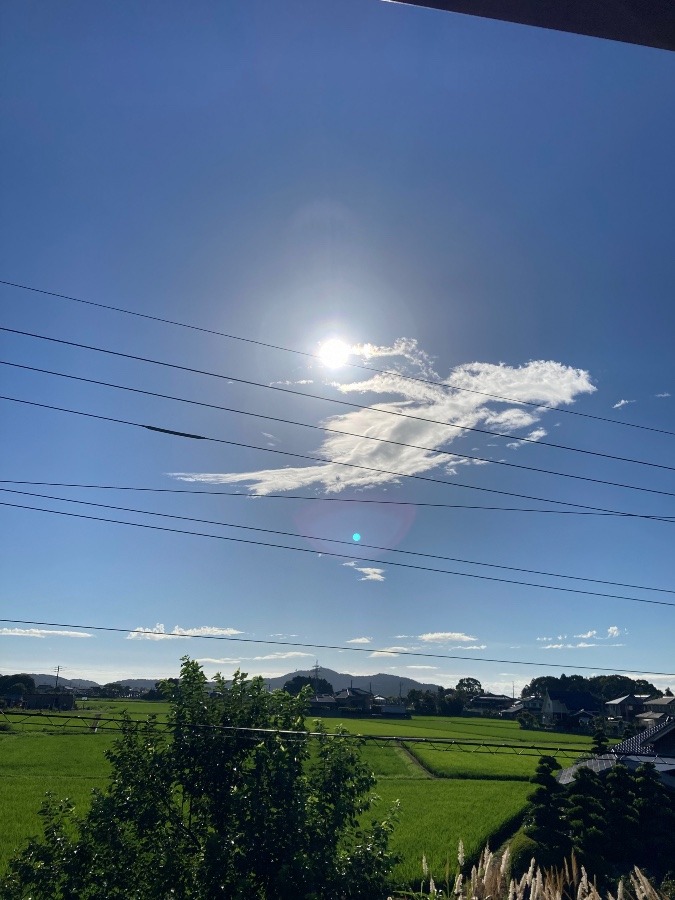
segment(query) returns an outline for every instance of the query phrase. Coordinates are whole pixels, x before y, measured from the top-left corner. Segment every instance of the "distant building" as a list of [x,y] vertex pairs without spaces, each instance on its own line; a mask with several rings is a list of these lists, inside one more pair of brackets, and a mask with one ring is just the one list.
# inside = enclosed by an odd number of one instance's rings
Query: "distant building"
[[645,702],[649,700],[650,694],[641,695],[633,694],[628,694],[606,702],[605,705],[605,712],[608,717],[621,719],[625,721],[633,720],[639,714],[644,712]]
[[362,712],[370,712],[373,704],[373,694],[369,691],[359,688],[349,687],[334,693],[334,698],[339,708],[344,709]]
[[564,723],[573,724],[573,716],[583,713],[594,717],[601,713],[602,702],[588,691],[568,691],[549,689],[544,694],[541,713],[543,724]]
[[478,712],[482,714],[497,714],[513,705],[513,698],[502,694],[494,694],[487,692],[473,697],[471,699],[467,706],[467,710]]

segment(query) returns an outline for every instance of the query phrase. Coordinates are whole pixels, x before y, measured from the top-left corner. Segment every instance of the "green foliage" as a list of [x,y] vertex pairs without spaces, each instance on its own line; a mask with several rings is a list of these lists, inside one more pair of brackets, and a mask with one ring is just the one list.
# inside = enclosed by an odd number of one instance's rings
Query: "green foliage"
[[544,849],[530,836],[526,832],[521,830],[514,837],[509,844],[510,856],[510,875],[515,878],[520,876],[528,869],[533,858],[539,860]]
[[471,677],[464,677],[458,681],[455,689],[460,694],[468,698],[480,695],[483,689],[480,681]]
[[[282,900],[293,898],[364,898],[382,891],[393,860],[388,848],[390,821],[364,823],[375,778],[360,761],[356,744],[321,732],[310,753],[310,739],[286,737],[280,731],[304,731],[304,700],[279,691],[268,694],[261,679],[248,680],[238,672],[230,685],[218,678],[215,694],[207,695],[205,676],[197,663],[184,658],[180,682],[172,700],[170,736],[152,718],[142,724],[127,720],[120,738],[108,754],[113,774],[106,792],[96,792],[89,812],[78,817],[70,804],[49,801],[43,809],[43,835],[14,860],[0,893],[4,900],[30,897],[36,900],[163,900],[170,896],[204,900],[237,897]],[[234,728],[270,729],[266,733],[246,734]]]
[[0,676],[0,694],[11,693],[31,694],[35,693],[36,687],[34,680],[30,675],[24,674],[17,674],[13,675]]
[[570,848],[562,823],[561,815],[565,797],[565,790],[558,782],[553,773],[560,768],[560,764],[552,756],[544,755],[540,759],[531,782],[537,786],[529,796],[530,806],[525,822],[527,835],[540,845],[542,849],[536,858],[541,865],[549,865],[557,859],[567,854]]
[[640,694],[659,695],[660,693],[653,684],[643,679],[634,679],[621,675],[605,675],[586,677],[576,674],[569,676],[564,674],[559,677],[553,676],[542,676],[534,679],[522,689],[522,696],[543,696],[546,690],[588,691],[604,701],[608,701],[624,695],[633,693]]
[[304,687],[310,687],[312,694],[323,695],[333,695],[333,687],[325,678],[311,678],[307,676],[297,675],[284,684],[283,690],[294,696],[298,696]]
[[603,726],[599,725],[594,732],[593,737],[593,741],[591,749],[591,753],[594,755],[603,755],[607,753],[608,749],[608,740]]

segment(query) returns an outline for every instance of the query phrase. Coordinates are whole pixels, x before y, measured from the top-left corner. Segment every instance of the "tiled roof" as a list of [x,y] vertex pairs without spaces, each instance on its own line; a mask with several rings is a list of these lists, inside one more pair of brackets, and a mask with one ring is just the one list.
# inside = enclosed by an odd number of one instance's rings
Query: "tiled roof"
[[675,727],[675,718],[669,717],[662,723],[654,726],[627,739],[611,748],[611,753],[615,755],[623,755],[632,754],[645,755],[654,753],[653,745],[653,741],[670,730]]

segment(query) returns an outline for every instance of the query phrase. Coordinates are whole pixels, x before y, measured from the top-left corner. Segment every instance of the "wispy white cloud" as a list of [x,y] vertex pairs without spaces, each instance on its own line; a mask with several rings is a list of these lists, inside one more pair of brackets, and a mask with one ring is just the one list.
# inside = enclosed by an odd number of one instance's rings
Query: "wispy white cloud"
[[[252,494],[259,495],[314,486],[328,493],[337,493],[348,488],[364,488],[400,482],[400,476],[424,473],[439,467],[473,465],[472,461],[432,452],[441,451],[447,454],[453,443],[466,432],[462,426],[508,431],[522,430],[538,441],[545,431],[537,424],[546,410],[519,406],[523,401],[554,406],[567,405],[583,394],[595,391],[588,372],[553,361],[534,361],[518,367],[477,362],[455,367],[439,385],[407,380],[391,373],[374,374],[365,380],[334,382],[332,387],[343,395],[381,399],[368,408],[326,418],[322,423],[339,433],[328,435],[316,452],[327,461],[312,465],[285,467],[281,465],[262,470],[236,473],[172,472],[177,479],[207,483],[247,483]],[[351,348],[354,357],[363,359],[386,358],[388,368],[401,374],[422,373],[440,381],[433,369],[430,358],[413,340],[401,339],[388,348],[365,344]],[[386,470],[382,472],[346,467],[340,462]],[[493,400],[485,394],[513,397],[514,403]],[[407,419],[390,413],[404,413]]]
[[218,658],[205,657],[201,658],[197,658],[196,661],[201,664],[230,665],[237,665],[241,663],[241,659],[237,658]]
[[614,638],[618,638],[621,634],[621,629],[618,627],[613,625],[608,627],[607,632],[607,639]]
[[288,652],[278,652],[252,657],[251,660],[261,660],[284,659],[307,657],[311,657],[314,655],[298,651],[290,651]]
[[597,633],[597,630],[593,629],[584,633],[576,634],[575,637],[582,639],[586,639],[596,637]]
[[430,632],[418,636],[418,639],[424,642],[431,643],[464,642],[468,643],[475,642],[478,638],[461,632]]
[[173,630],[168,632],[163,624],[159,623],[150,628],[145,628],[141,626],[128,633],[127,639],[150,640],[160,640],[182,638],[187,638],[199,636],[232,636],[244,633],[241,631],[230,627],[226,628],[214,626],[201,626],[193,628],[183,628],[179,626],[175,626]]
[[437,670],[438,668],[437,666],[427,665],[408,665],[404,668],[415,670]]
[[547,644],[542,647],[546,650],[571,649],[585,649],[603,646],[620,647],[626,646],[622,643],[605,643],[582,641],[576,643],[564,642]]
[[12,628],[4,627],[0,629],[0,636],[26,637],[43,639],[49,637],[84,638],[93,638],[92,634],[82,631],[74,631],[53,629],[31,628]]
[[347,640],[346,643],[355,644],[369,644],[372,642],[372,638],[368,637],[359,637]]
[[665,391],[664,392],[660,392],[656,394],[655,393],[655,397],[660,398],[667,398],[671,396],[670,392]]
[[633,404],[637,401],[631,400],[622,399],[613,405],[612,409],[620,409],[626,405]]
[[371,652],[368,656],[372,658],[379,657],[397,656],[400,652],[408,652],[408,648],[403,646],[392,646],[385,648]]
[[342,566],[353,568],[357,572],[361,573],[363,577],[358,580],[363,581],[373,581],[382,582],[386,580],[385,575],[385,569],[376,567],[359,567],[353,562],[345,562]]

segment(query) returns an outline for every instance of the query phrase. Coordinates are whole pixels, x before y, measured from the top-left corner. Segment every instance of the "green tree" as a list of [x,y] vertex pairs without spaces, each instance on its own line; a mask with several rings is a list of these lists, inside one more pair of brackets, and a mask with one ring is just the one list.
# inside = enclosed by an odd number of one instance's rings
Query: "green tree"
[[567,821],[572,848],[580,862],[595,874],[602,875],[605,870],[606,831],[607,821],[605,804],[604,787],[598,775],[584,765],[578,770],[570,788],[564,815]]
[[480,695],[482,693],[483,689],[480,681],[471,677],[465,677],[459,680],[455,688],[456,692],[465,698],[469,698]]
[[307,676],[297,675],[285,683],[282,689],[293,696],[299,695],[303,688],[310,687],[313,693],[320,695],[329,695],[333,694],[333,686],[325,678],[312,678]]
[[672,867],[675,856],[675,803],[672,796],[665,787],[652,763],[644,763],[635,770],[635,800],[633,806],[637,819],[637,828],[633,845],[637,864],[647,869],[650,873],[662,876]]
[[528,798],[530,804],[525,820],[525,833],[539,845],[536,857],[539,864],[543,866],[559,865],[571,847],[563,825],[562,814],[566,793],[553,774],[561,766],[554,757],[545,755],[540,758],[534,775],[531,780],[536,786]]
[[634,846],[638,830],[638,815],[635,808],[636,794],[636,779],[632,772],[620,762],[612,768],[605,778],[606,794],[607,826],[606,836],[607,840],[607,859],[620,874],[625,868],[626,856],[626,848]]
[[608,740],[603,726],[601,723],[596,729],[593,735],[593,742],[591,748],[591,753],[597,756],[606,754],[608,750]]
[[393,858],[386,847],[391,823],[374,821],[365,829],[358,825],[370,805],[374,777],[360,761],[354,741],[321,732],[316,740],[308,738],[304,723],[305,695],[295,698],[283,691],[267,692],[263,681],[237,673],[230,684],[216,677],[216,691],[209,694],[205,677],[197,662],[184,658],[178,687],[172,699],[169,735],[152,718],[142,725],[127,719],[122,735],[109,755],[113,773],[107,791],[95,793],[90,812],[77,818],[68,804],[48,803],[43,812],[45,833],[13,861],[0,891],[3,900],[165,900],[170,897],[192,900],[244,897],[259,900],[366,898],[382,894]]

